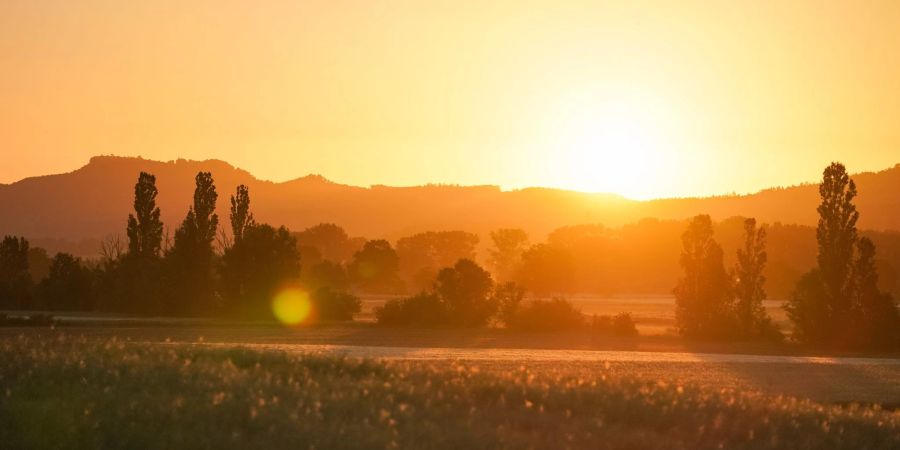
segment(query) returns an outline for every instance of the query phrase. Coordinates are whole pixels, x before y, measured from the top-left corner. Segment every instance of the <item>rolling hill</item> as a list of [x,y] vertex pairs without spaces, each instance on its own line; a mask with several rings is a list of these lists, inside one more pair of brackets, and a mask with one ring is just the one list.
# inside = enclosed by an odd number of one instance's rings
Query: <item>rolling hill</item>
[[[643,218],[680,219],[705,212],[717,219],[740,215],[757,217],[760,221],[816,225],[817,186],[809,185],[769,189],[750,195],[635,201],[610,194],[592,194],[545,188],[533,188],[505,191],[495,186],[430,185],[411,187],[372,186],[362,187],[337,184],[315,174],[280,183],[261,180],[220,160],[195,161],[181,160],[165,162],[129,157],[101,156],[92,158],[87,165],[68,173],[28,178],[0,187],[0,234],[24,235],[49,247],[59,247],[82,254],[92,254],[98,240],[113,233],[124,234],[125,221],[132,207],[133,186],[140,170],[155,174],[160,192],[158,199],[166,225],[173,230],[184,216],[192,199],[194,176],[198,171],[212,171],[219,193],[218,213],[223,216],[228,214],[229,196],[240,183],[249,186],[253,211],[258,220],[299,230],[326,221],[341,225],[352,235],[393,239],[418,231],[460,229],[482,234],[499,227],[518,227],[526,229],[536,241],[557,227],[583,223],[601,223],[613,227]],[[862,229],[900,230],[900,164],[876,173],[855,174],[860,194],[858,198]]]

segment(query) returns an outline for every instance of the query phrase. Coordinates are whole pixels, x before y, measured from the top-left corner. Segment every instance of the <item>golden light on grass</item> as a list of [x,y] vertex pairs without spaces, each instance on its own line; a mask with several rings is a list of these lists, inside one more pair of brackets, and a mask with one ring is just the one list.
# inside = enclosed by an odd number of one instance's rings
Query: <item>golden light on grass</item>
[[310,315],[312,306],[309,295],[306,291],[295,288],[288,288],[283,290],[273,299],[272,306],[273,313],[280,322],[286,325],[297,325],[305,321]]

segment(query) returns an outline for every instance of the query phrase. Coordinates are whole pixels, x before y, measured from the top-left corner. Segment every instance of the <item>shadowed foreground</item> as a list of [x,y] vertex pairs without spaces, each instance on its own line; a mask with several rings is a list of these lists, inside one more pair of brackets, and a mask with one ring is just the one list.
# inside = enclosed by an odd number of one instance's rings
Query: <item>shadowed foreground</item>
[[0,380],[0,441],[12,448],[462,448],[616,448],[627,447],[652,448],[772,447],[791,448],[896,448],[900,443],[900,415],[875,408],[829,406],[788,398],[645,381],[599,369],[589,374],[555,369],[494,371],[457,363],[387,362],[232,348],[228,349],[178,345],[164,346],[95,339],[73,338],[62,335],[54,339],[10,338],[0,341],[0,357],[4,362]]

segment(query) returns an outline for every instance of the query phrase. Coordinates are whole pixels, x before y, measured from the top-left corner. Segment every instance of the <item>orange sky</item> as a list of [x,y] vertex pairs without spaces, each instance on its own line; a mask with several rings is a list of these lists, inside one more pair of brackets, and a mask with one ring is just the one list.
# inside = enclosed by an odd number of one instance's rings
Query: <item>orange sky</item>
[[771,2],[423,1],[230,1],[4,0],[0,12],[0,183],[27,176],[73,170],[96,154],[140,155],[153,159],[222,158],[266,179],[283,180],[313,172],[349,184],[489,183],[510,187],[534,185],[617,192],[637,198],[740,192],[816,179],[825,163],[839,158],[854,171],[881,169],[900,162],[900,2]]

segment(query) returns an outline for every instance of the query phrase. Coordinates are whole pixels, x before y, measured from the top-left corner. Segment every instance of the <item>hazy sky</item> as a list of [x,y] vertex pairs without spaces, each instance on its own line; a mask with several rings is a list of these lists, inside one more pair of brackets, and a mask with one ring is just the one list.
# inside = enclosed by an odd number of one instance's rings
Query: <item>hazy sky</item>
[[900,1],[833,2],[767,1],[654,2],[542,1],[239,1],[3,0],[0,9],[0,183],[32,175],[74,170],[96,154],[140,155],[152,159],[220,158],[270,180],[284,180],[314,172],[343,183],[403,185],[442,182],[517,187],[535,185],[617,192],[636,197],[743,192],[815,179],[829,160],[842,159],[852,171],[880,169],[900,163]]

